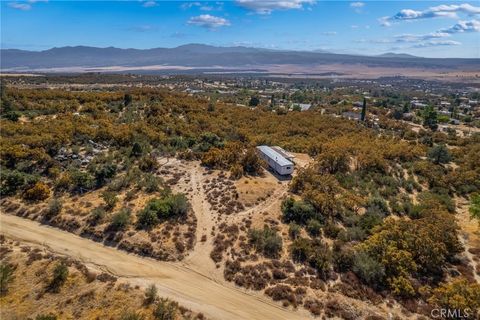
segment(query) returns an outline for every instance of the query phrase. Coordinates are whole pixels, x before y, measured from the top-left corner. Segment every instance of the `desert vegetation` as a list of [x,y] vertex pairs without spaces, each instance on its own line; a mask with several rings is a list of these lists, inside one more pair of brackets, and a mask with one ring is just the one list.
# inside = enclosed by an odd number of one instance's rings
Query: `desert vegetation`
[[[379,103],[368,110],[379,117],[378,125],[347,120],[315,110],[304,112],[275,112],[255,99],[250,107],[231,104],[227,99],[215,100],[208,96],[195,96],[151,87],[92,90],[36,89],[5,85],[2,89],[2,130],[0,138],[2,211],[43,222],[121,249],[163,260],[183,260],[196,245],[199,208],[193,207],[194,193],[202,195],[212,227],[202,231],[201,241],[211,246],[210,259],[226,280],[246,289],[261,291],[285,307],[308,309],[313,315],[328,317],[384,319],[390,309],[400,319],[421,315],[428,316],[434,307],[464,308],[467,304],[477,313],[479,289],[475,279],[480,275],[478,247],[465,249],[458,220],[460,200],[470,204],[469,216],[477,219],[480,188],[480,138],[479,133],[464,136],[438,131],[432,122],[416,131],[388,117],[386,107]],[[278,181],[278,194],[253,201],[246,207],[241,193],[253,190],[261,177],[268,174],[253,148],[260,144],[276,145],[308,156],[312,161],[297,170],[291,181]],[[50,280],[48,294],[61,290],[73,272],[69,265],[60,263],[50,266],[54,275]],[[154,315],[169,317],[176,305],[156,298],[153,286],[145,299]],[[14,265],[2,266],[2,294],[17,278]],[[201,174],[201,187],[192,189],[193,167]],[[136,319],[132,312],[124,319]],[[6,116],[15,111],[16,117]]]
[[136,286],[132,286],[107,273],[87,268],[84,264],[79,261],[67,258],[45,251],[38,247],[23,244],[2,238],[2,260],[0,265],[2,292],[0,299],[0,314],[3,319],[33,319],[37,320],[110,318],[119,320],[158,319],[205,319],[204,315],[195,313],[183,307],[171,300],[157,296],[155,285],[151,285],[145,289]]

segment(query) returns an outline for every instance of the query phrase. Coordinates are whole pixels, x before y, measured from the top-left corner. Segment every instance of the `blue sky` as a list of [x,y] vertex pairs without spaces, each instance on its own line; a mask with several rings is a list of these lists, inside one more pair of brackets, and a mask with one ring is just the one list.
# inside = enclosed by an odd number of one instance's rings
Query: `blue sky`
[[188,43],[200,43],[221,46],[231,46],[238,45],[276,49],[307,50],[325,50],[341,53],[354,53],[371,55],[387,52],[407,53],[429,57],[469,57],[480,58],[480,2],[446,1],[349,1],[275,0],[195,1],[191,2],[175,1],[43,1],[39,0],[17,1],[1,1],[1,47],[31,50],[43,50],[53,47],[82,45],[103,47],[138,48],[173,47]]

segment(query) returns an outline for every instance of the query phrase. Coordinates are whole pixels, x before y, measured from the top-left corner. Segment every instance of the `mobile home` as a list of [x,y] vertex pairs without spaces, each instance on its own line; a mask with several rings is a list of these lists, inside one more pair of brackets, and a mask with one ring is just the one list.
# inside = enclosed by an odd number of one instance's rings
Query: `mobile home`
[[261,158],[268,163],[271,168],[280,175],[289,175],[293,173],[294,167],[294,163],[290,160],[285,157],[283,152],[281,153],[271,147],[264,145],[260,146],[257,146],[257,149]]

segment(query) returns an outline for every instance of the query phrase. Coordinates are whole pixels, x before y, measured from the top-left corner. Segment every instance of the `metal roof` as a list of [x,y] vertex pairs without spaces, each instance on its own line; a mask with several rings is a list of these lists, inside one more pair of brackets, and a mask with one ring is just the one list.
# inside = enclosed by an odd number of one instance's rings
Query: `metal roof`
[[278,165],[283,166],[291,165],[292,166],[294,165],[291,161],[287,159],[279,153],[270,147],[265,145],[260,145],[262,146],[257,146],[258,151],[259,150],[271,159],[275,161]]

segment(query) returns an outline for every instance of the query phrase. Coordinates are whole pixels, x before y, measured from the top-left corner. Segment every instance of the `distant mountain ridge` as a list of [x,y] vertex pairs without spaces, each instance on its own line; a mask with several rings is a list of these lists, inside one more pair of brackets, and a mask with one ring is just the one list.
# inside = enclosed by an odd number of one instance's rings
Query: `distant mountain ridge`
[[156,65],[177,66],[200,68],[218,67],[223,68],[240,68],[270,65],[304,65],[341,64],[360,64],[373,67],[426,68],[442,68],[455,69],[459,68],[480,69],[480,59],[448,58],[444,59],[428,58],[422,58],[405,54],[388,53],[378,56],[365,56],[324,52],[274,50],[239,46],[231,47],[219,47],[200,44],[187,44],[173,48],[125,49],[110,47],[103,48],[83,46],[70,46],[50,49],[42,51],[30,51],[15,49],[4,49],[0,51],[1,62],[0,66],[3,71],[27,70],[74,67],[107,67],[112,66],[145,67]]

